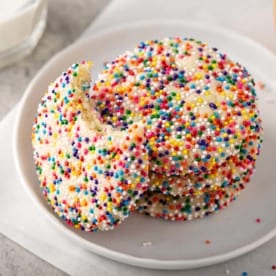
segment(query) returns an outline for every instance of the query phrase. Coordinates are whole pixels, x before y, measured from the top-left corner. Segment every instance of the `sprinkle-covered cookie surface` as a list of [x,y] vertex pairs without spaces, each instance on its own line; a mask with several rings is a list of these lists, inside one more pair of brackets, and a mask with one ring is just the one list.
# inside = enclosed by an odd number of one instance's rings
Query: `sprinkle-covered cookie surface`
[[[245,189],[246,184],[249,182],[253,169],[250,167],[237,175],[229,173],[224,175],[219,173],[213,178],[209,180],[209,184],[204,186],[204,188],[200,188],[200,187],[188,190],[186,194],[181,196],[177,195],[173,195],[167,192],[166,193],[158,188],[155,190],[149,190],[143,194],[142,198],[137,201],[137,211],[153,217],[162,218],[167,220],[184,221],[202,218],[227,207],[232,202],[237,198],[241,191]],[[172,179],[177,183],[180,183],[184,181],[181,176],[176,176]],[[195,183],[204,183],[199,175],[199,179],[194,178]],[[239,170],[238,166],[232,163],[232,171]]]
[[221,188],[221,187],[216,190],[211,190],[200,193],[196,195],[186,196],[188,197],[173,196],[168,194],[164,194],[159,191],[147,191],[143,196],[137,203],[137,211],[144,214],[154,217],[168,220],[177,221],[183,221],[196,219],[205,217],[215,212],[225,208],[239,195],[240,191],[238,186],[235,188],[231,186],[229,187]]
[[132,209],[135,209],[135,202],[148,187],[148,154],[146,148],[145,130],[142,122],[133,123],[126,131],[115,130],[111,126],[107,126],[100,122],[89,97],[89,92],[91,81],[90,74],[91,62],[79,64],[74,64],[50,85],[48,90],[39,105],[32,132],[32,140],[36,169],[44,196],[57,214],[69,224],[86,231],[108,230],[113,228],[126,218]]
[[245,189],[246,185],[249,181],[255,167],[256,160],[259,150],[255,137],[246,140],[238,155],[228,159],[224,162],[216,167],[209,174],[193,176],[173,176],[169,177],[153,174],[150,177],[150,190],[143,194],[143,196],[137,203],[137,210],[142,213],[155,217],[171,220],[178,220],[178,221],[202,218],[226,207],[237,198],[241,191]]
[[197,174],[189,174],[182,176],[169,176],[153,173],[150,174],[150,185],[149,189],[153,191],[158,190],[164,194],[168,194],[174,196],[179,196],[183,197],[188,196],[192,196],[214,188],[215,189],[222,187],[223,188],[228,187],[243,179],[244,185],[248,182],[250,177],[253,173],[255,168],[256,160],[260,150],[261,141],[259,136],[253,135],[254,136],[248,137],[244,140],[238,153],[235,155],[229,157],[221,163],[215,164],[211,170],[207,170],[203,173]]
[[204,174],[224,162],[230,156],[235,156],[239,152],[244,139],[255,134],[258,141],[260,130],[260,121],[256,105],[256,96],[253,79],[244,67],[234,62],[226,55],[200,41],[176,37],[142,42],[131,52],[126,52],[107,65],[94,85],[91,97],[95,102],[95,106],[103,121],[117,128],[125,129],[131,125],[137,120],[144,118],[146,122],[146,137],[149,143],[150,171],[168,176]]

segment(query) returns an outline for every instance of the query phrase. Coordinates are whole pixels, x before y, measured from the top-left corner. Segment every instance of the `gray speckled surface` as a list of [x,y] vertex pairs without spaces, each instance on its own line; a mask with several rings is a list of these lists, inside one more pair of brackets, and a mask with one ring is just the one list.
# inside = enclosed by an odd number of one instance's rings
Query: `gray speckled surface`
[[50,275],[55,276],[66,275],[66,274],[40,259],[21,247],[0,234],[0,275],[26,275],[30,276],[35,275],[33,276],[40,275]]
[[[46,30],[38,45],[31,55],[16,63],[0,70],[0,119],[18,102],[28,84],[32,78],[42,66],[48,60],[56,53],[74,41],[97,16],[110,0],[82,0],[76,1],[70,0],[49,0],[48,18]],[[0,276],[19,275],[65,275],[65,274],[32,254],[0,234]]]

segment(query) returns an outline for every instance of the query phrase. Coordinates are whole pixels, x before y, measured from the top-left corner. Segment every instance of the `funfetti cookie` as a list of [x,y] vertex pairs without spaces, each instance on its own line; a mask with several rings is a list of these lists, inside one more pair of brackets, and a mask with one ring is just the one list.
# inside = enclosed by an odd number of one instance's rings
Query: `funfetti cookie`
[[91,63],[85,62],[80,64],[74,64],[51,84],[39,105],[32,132],[32,140],[36,169],[41,187],[44,195],[56,214],[69,224],[86,231],[108,230],[121,223],[135,207],[135,202],[148,187],[148,154],[146,148],[145,130],[142,122],[133,123],[126,131],[116,130],[100,121],[95,112],[93,104],[89,98]]

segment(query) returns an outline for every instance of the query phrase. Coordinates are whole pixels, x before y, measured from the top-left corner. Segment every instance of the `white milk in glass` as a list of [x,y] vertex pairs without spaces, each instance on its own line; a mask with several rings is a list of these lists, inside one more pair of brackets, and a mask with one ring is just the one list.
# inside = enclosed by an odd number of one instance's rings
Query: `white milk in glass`
[[0,0],[0,68],[30,53],[36,45],[42,34],[45,28],[47,13],[47,0]]

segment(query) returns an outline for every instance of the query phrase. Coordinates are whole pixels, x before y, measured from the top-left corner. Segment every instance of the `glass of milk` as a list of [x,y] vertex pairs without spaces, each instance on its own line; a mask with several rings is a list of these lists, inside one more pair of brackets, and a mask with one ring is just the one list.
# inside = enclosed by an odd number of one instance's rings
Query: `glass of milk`
[[42,35],[46,25],[47,11],[47,0],[0,0],[0,68],[14,62],[30,53],[34,48]]

